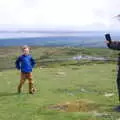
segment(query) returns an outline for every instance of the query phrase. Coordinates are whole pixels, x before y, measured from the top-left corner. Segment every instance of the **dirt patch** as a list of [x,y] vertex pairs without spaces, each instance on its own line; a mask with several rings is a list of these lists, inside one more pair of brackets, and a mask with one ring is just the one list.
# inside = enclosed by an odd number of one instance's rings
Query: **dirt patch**
[[88,112],[96,110],[98,108],[98,104],[97,106],[94,102],[85,100],[76,100],[78,101],[67,102],[62,104],[50,105],[47,107],[48,109],[60,111],[69,112]]

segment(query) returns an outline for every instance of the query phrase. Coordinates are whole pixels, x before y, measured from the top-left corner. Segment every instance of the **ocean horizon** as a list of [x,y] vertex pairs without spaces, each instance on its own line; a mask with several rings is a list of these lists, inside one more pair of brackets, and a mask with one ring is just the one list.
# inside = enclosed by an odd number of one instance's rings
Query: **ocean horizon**
[[[106,47],[104,35],[107,32],[103,31],[0,31],[0,47],[15,46],[19,46],[26,45],[26,44],[30,46],[52,46],[56,47],[61,46],[66,46],[83,47]],[[119,32],[108,32],[110,33],[113,40],[119,40],[120,38]]]

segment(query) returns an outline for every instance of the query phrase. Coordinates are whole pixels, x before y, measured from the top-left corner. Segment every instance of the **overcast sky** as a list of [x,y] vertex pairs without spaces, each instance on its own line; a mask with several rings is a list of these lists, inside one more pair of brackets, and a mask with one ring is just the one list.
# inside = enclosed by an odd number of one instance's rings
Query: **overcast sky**
[[0,0],[0,29],[16,29],[28,29],[32,28],[39,29],[63,29],[90,30],[98,30],[105,29],[103,30],[116,29],[120,29],[120,21],[119,21],[114,17],[119,14],[120,14],[120,0]]

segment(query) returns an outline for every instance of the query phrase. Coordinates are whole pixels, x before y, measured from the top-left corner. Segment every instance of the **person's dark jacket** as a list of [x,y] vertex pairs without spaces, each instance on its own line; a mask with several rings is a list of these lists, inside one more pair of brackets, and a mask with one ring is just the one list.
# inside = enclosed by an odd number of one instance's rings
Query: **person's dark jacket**
[[116,50],[120,50],[120,42],[118,41],[113,41],[109,43],[107,43],[107,46],[111,49]]
[[[118,41],[113,41],[109,43],[107,43],[108,48],[115,50],[120,50],[120,42]],[[120,53],[117,55],[119,55],[118,58],[118,65],[120,68]]]

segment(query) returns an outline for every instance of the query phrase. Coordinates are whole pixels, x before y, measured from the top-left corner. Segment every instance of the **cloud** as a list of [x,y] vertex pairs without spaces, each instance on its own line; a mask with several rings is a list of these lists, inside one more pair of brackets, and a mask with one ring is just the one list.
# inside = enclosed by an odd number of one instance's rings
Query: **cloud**
[[29,27],[46,27],[50,28],[48,27],[72,26],[76,26],[78,27],[89,26],[93,25],[97,26],[97,24],[102,25],[109,28],[113,25],[119,26],[117,25],[120,23],[116,21],[114,17],[115,15],[119,14],[120,8],[119,9],[120,4],[120,0],[4,0],[0,0],[0,27],[1,25],[4,29],[4,26],[15,27],[24,27],[22,28]]

